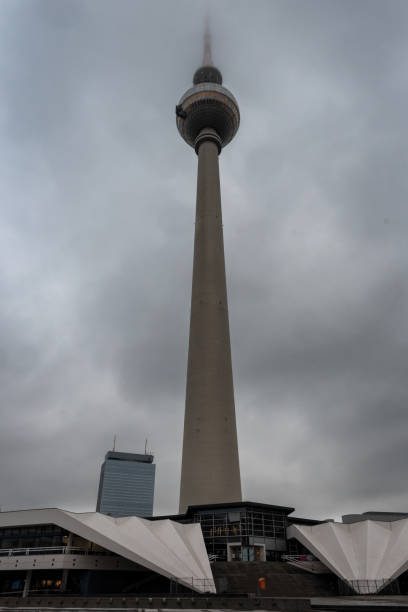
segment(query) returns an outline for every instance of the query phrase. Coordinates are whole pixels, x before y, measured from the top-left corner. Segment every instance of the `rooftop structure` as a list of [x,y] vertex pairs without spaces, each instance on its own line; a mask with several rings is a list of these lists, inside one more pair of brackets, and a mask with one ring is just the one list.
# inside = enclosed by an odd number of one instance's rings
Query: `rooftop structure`
[[221,151],[234,137],[239,127],[240,117],[238,106],[234,97],[222,84],[222,73],[212,64],[209,28],[207,24],[204,40],[204,52],[203,65],[194,73],[193,86],[187,90],[176,107],[177,125],[180,135],[198,154],[198,171],[192,291],[182,465],[180,496],[180,512],[184,512],[191,505],[242,501],[231,355],[224,253],[218,157]]
[[[390,513],[389,522],[384,521],[384,517],[379,520],[362,519],[349,523],[327,522],[316,525],[308,525],[292,524],[288,529],[287,534],[288,538],[294,538],[309,550],[324,566],[328,568],[350,587],[352,592],[362,594],[375,594],[381,591],[408,569],[408,518],[395,518],[395,513]],[[388,513],[377,513],[383,515]]]

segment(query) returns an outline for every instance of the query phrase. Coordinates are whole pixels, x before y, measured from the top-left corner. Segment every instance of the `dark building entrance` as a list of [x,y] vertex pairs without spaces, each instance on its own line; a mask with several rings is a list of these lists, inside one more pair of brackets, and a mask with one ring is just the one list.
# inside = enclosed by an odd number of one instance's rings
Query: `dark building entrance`
[[287,548],[286,531],[288,523],[288,515],[295,509],[288,507],[278,506],[252,502],[240,502],[238,503],[190,506],[185,514],[168,517],[173,520],[185,523],[200,523],[207,551],[211,561],[242,561],[247,562],[280,560]]

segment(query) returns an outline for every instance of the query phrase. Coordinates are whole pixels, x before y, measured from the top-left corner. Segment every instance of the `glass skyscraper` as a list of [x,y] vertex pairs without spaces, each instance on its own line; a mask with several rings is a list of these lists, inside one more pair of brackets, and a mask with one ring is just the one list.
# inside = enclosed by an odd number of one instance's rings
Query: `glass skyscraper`
[[128,516],[151,517],[153,512],[155,473],[154,455],[128,453],[112,451],[108,451],[105,456],[105,460],[101,467],[100,478],[96,511],[115,517]]

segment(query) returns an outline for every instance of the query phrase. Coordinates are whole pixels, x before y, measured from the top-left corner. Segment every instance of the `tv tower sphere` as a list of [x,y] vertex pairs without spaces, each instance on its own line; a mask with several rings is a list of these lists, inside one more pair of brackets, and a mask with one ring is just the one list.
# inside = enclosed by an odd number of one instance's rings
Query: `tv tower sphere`
[[216,141],[220,153],[221,149],[231,141],[237,132],[240,121],[239,107],[232,93],[226,88],[222,86],[222,76],[220,71],[212,65],[209,32],[207,27],[205,39],[204,65],[196,70],[193,81],[194,85],[184,93],[176,107],[177,126],[180,134],[184,140],[198,152],[198,146],[203,139]]

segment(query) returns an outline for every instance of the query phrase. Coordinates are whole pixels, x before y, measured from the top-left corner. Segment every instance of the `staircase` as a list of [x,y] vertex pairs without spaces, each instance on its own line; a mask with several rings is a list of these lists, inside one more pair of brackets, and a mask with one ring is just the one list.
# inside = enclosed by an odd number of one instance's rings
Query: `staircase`
[[292,566],[284,562],[216,562],[211,565],[218,594],[224,593],[235,594],[258,593],[258,579],[263,576],[266,581],[266,588],[260,595],[268,597],[317,597],[332,596],[337,594],[337,578],[331,574],[314,574]]

